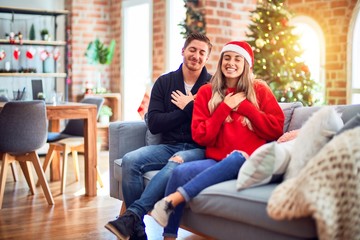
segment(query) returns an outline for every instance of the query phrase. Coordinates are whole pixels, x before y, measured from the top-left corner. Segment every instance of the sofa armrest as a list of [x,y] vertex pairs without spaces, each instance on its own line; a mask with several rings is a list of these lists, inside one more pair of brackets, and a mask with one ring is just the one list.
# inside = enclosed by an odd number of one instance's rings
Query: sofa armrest
[[121,186],[117,179],[115,179],[114,174],[114,161],[123,157],[127,153],[143,146],[145,146],[146,142],[146,135],[147,127],[144,121],[118,121],[110,123],[109,128],[109,164],[110,196],[120,199],[120,190]]

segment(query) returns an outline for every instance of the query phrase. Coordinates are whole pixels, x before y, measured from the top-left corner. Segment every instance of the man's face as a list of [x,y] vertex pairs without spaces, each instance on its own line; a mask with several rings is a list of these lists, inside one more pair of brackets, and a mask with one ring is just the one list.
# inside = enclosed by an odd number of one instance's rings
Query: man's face
[[186,67],[191,71],[198,71],[202,69],[205,65],[207,60],[208,60],[209,50],[207,43],[197,40],[193,40],[186,48],[182,50],[183,61],[185,66]]

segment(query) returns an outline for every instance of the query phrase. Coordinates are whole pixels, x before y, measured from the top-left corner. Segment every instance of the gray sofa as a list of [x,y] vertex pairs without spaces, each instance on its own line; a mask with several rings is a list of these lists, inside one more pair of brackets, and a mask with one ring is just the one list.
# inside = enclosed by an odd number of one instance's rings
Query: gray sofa
[[[182,227],[194,232],[216,239],[254,239],[258,240],[263,239],[274,239],[278,240],[285,239],[317,239],[317,234],[315,221],[311,218],[303,218],[290,221],[277,221],[270,218],[267,214],[266,210],[267,202],[273,190],[280,183],[273,183],[261,186],[251,188],[240,191],[236,191],[236,180],[232,180],[208,187],[204,190],[188,204],[182,219]],[[109,157],[110,179],[110,196],[122,200],[123,198],[121,186],[122,180],[121,163],[121,159],[124,154],[145,145],[154,144],[158,144],[160,136],[152,135],[147,128],[144,121],[112,122],[109,127]],[[300,128],[313,112],[317,111],[321,106],[305,107],[300,103],[297,102],[293,103],[280,103],[285,115],[284,132]],[[360,112],[360,105],[339,105],[335,108],[342,113],[342,118],[345,123],[357,113]],[[156,171],[145,173],[144,177],[145,181],[149,181],[156,173]]]

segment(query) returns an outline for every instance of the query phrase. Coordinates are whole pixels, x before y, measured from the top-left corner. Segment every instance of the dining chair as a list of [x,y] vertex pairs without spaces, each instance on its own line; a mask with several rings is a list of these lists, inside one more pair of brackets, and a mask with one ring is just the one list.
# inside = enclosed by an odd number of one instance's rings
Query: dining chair
[[6,96],[2,95],[0,95],[0,102],[8,102],[9,100]]
[[[74,166],[75,177],[76,181],[79,181],[79,169],[78,152],[84,152],[84,121],[81,119],[75,119],[73,120],[69,120],[64,129],[64,130],[59,133],[49,132],[48,135],[47,141],[49,144],[49,149],[47,153],[43,165],[44,173],[54,158],[61,159],[60,157],[62,154],[62,166],[61,189],[61,194],[65,192],[68,158],[68,156],[71,152]],[[98,118],[99,111],[102,106],[104,102],[104,97],[84,97],[80,102],[82,103],[93,104],[97,106],[97,116]],[[102,188],[103,187],[103,183],[98,167],[97,168],[97,180]],[[100,144],[98,142],[98,153]]]
[[[13,161],[10,165],[14,181],[16,182],[18,179],[16,167],[16,163],[14,162]],[[4,95],[0,95],[0,102],[7,102],[9,101],[8,97],[7,97]]]
[[39,157],[36,151],[46,143],[47,129],[47,123],[46,110],[44,101],[37,100],[35,101],[15,101],[7,102],[0,113],[0,155],[2,160],[0,178],[0,209],[2,208],[7,172],[7,168],[11,162],[18,161],[33,196],[35,193],[35,187],[31,170],[29,170],[30,162],[32,162],[34,168],[47,201],[49,205],[53,205],[54,201],[42,168]]

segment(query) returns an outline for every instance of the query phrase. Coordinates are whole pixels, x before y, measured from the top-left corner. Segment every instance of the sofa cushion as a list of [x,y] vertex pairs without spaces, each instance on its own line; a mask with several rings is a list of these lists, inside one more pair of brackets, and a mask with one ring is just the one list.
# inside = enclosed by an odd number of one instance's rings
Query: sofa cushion
[[[310,107],[298,107],[294,109],[289,125],[287,131],[289,131],[301,128],[302,126],[311,115],[315,112],[319,110],[322,106],[314,106]],[[343,121],[345,123],[348,121],[358,113],[360,113],[360,104],[354,104],[352,105],[336,105],[335,107],[336,111],[340,113]]]
[[341,113],[341,116],[344,123],[346,123],[358,113],[360,113],[360,104],[355,104],[351,105],[340,105],[336,106],[336,110],[340,113]]
[[145,143],[148,147],[148,145],[153,145],[160,144],[162,139],[162,135],[160,133],[158,134],[152,134],[148,128],[145,135]]
[[344,132],[345,131],[352,129],[356,127],[360,126],[360,113],[357,114],[352,118],[348,121],[347,120],[346,124],[335,134],[338,135]]
[[344,125],[339,113],[331,106],[324,106],[319,110],[313,113],[311,117],[306,121],[304,125],[300,130],[295,140],[295,145],[291,154],[291,159],[287,170],[285,175],[285,179],[294,178],[299,172],[306,164],[334,135],[340,128]]
[[287,132],[288,130],[289,124],[291,120],[294,110],[295,109],[303,106],[304,105],[300,102],[292,102],[290,103],[279,103],[280,106],[284,113],[285,117],[284,125],[283,130],[283,132]]
[[289,124],[288,131],[299,129],[303,126],[303,125],[314,112],[318,111],[321,107],[319,106],[314,106],[312,107],[306,107],[298,108],[294,109],[294,111],[291,119]]
[[196,197],[189,202],[189,205],[192,211],[196,213],[215,216],[233,221],[244,223],[287,235],[303,238],[316,238],[316,229],[315,224],[312,218],[302,218],[289,221],[276,221],[268,217],[266,210],[267,202],[272,192],[277,185],[278,184],[269,184],[247,189],[240,191],[236,191],[236,180],[230,180],[209,187],[205,189]]
[[281,143],[274,142],[268,143],[258,148],[245,162],[239,171],[236,187],[238,191],[239,190],[272,182],[279,182],[282,178],[287,168],[288,164],[290,160],[290,153],[293,146],[294,140]]

